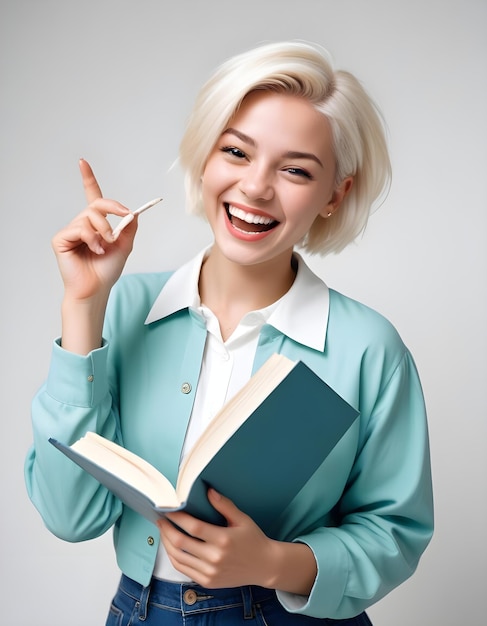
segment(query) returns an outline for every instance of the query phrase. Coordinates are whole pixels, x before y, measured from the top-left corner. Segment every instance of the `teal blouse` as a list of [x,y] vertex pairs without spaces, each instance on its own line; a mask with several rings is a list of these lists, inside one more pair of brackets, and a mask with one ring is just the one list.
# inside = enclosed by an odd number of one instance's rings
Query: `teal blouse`
[[[288,611],[319,617],[343,619],[360,613],[412,575],[433,531],[433,509],[427,425],[422,390],[413,359],[392,325],[375,311],[335,291],[329,290],[329,309],[322,314],[327,336],[323,349],[310,348],[266,323],[261,331],[254,364],[254,371],[275,351],[295,360],[301,359],[361,413],[359,418],[278,519],[279,540],[305,542],[315,554],[318,573],[309,597],[278,592],[279,600]],[[113,527],[118,565],[125,574],[146,586],[151,579],[159,542],[157,527],[127,508],[96,481],[48,444],[49,436],[70,444],[91,429],[120,443],[149,461],[175,482],[183,441],[191,413],[207,332],[202,318],[187,307],[145,324],[148,313],[171,273],[125,275],[112,290],[104,332],[104,346],[86,356],[68,353],[55,342],[47,381],[34,398],[32,413],[34,441],[24,466],[28,494],[48,527],[56,536],[72,542],[95,538]],[[295,465],[307,450],[296,450]],[[308,302],[299,313],[305,319]]]

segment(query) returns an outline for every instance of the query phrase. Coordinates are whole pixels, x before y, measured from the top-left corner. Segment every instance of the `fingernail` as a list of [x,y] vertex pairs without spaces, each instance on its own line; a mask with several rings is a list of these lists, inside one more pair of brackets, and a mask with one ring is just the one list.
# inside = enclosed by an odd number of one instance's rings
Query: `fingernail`
[[222,498],[221,494],[214,489],[215,488],[210,488],[210,490],[214,498],[218,500],[221,500]]

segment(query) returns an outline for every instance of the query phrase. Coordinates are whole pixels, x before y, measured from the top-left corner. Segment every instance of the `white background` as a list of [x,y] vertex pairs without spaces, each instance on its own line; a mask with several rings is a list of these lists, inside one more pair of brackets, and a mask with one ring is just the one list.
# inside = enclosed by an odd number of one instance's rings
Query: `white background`
[[389,199],[372,218],[364,238],[340,255],[310,262],[328,284],[378,309],[394,323],[415,356],[422,378],[429,412],[437,522],[436,534],[414,577],[369,611],[377,626],[483,624],[486,587],[486,378],[487,86],[487,2],[483,0],[338,0],[82,1],[2,0],[0,4],[0,192],[2,397],[0,559],[2,625],[75,626],[103,624],[118,577],[110,536],[75,546],[51,537],[26,496],[22,475],[24,455],[30,443],[30,400],[46,375],[52,338],[58,334],[61,288],[49,238],[85,205],[76,167],[79,156],[91,161],[106,193],[133,208],[160,194],[165,202],[143,216],[128,271],[174,268],[211,240],[203,221],[185,216],[180,174],[171,167],[192,100],[202,82],[222,59],[262,42],[302,38],[328,47],[338,66],[356,73],[379,103],[389,124],[394,180]]

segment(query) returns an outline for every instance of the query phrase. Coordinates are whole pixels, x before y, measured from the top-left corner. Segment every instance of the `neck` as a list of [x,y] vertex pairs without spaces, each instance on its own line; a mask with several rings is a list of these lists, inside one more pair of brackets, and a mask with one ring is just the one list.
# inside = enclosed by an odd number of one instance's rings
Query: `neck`
[[296,272],[292,265],[292,250],[274,259],[259,264],[243,265],[232,261],[225,257],[215,245],[202,266],[199,282],[199,290],[202,303],[212,310],[219,320],[223,338],[228,338],[244,315],[250,311],[266,307],[282,297],[290,288],[294,280]]

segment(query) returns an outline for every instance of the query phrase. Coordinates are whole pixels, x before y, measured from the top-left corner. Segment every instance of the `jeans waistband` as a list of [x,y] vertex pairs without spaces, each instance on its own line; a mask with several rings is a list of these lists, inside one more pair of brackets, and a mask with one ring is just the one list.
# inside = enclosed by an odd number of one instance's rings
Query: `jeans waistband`
[[192,583],[177,583],[153,578],[148,588],[122,574],[120,585],[121,589],[145,605],[149,602],[171,610],[177,610],[185,614],[202,611],[223,609],[232,607],[243,606],[244,615],[250,616],[252,612],[252,604],[261,603],[275,598],[275,591],[256,586],[248,586],[229,588],[208,589]]

